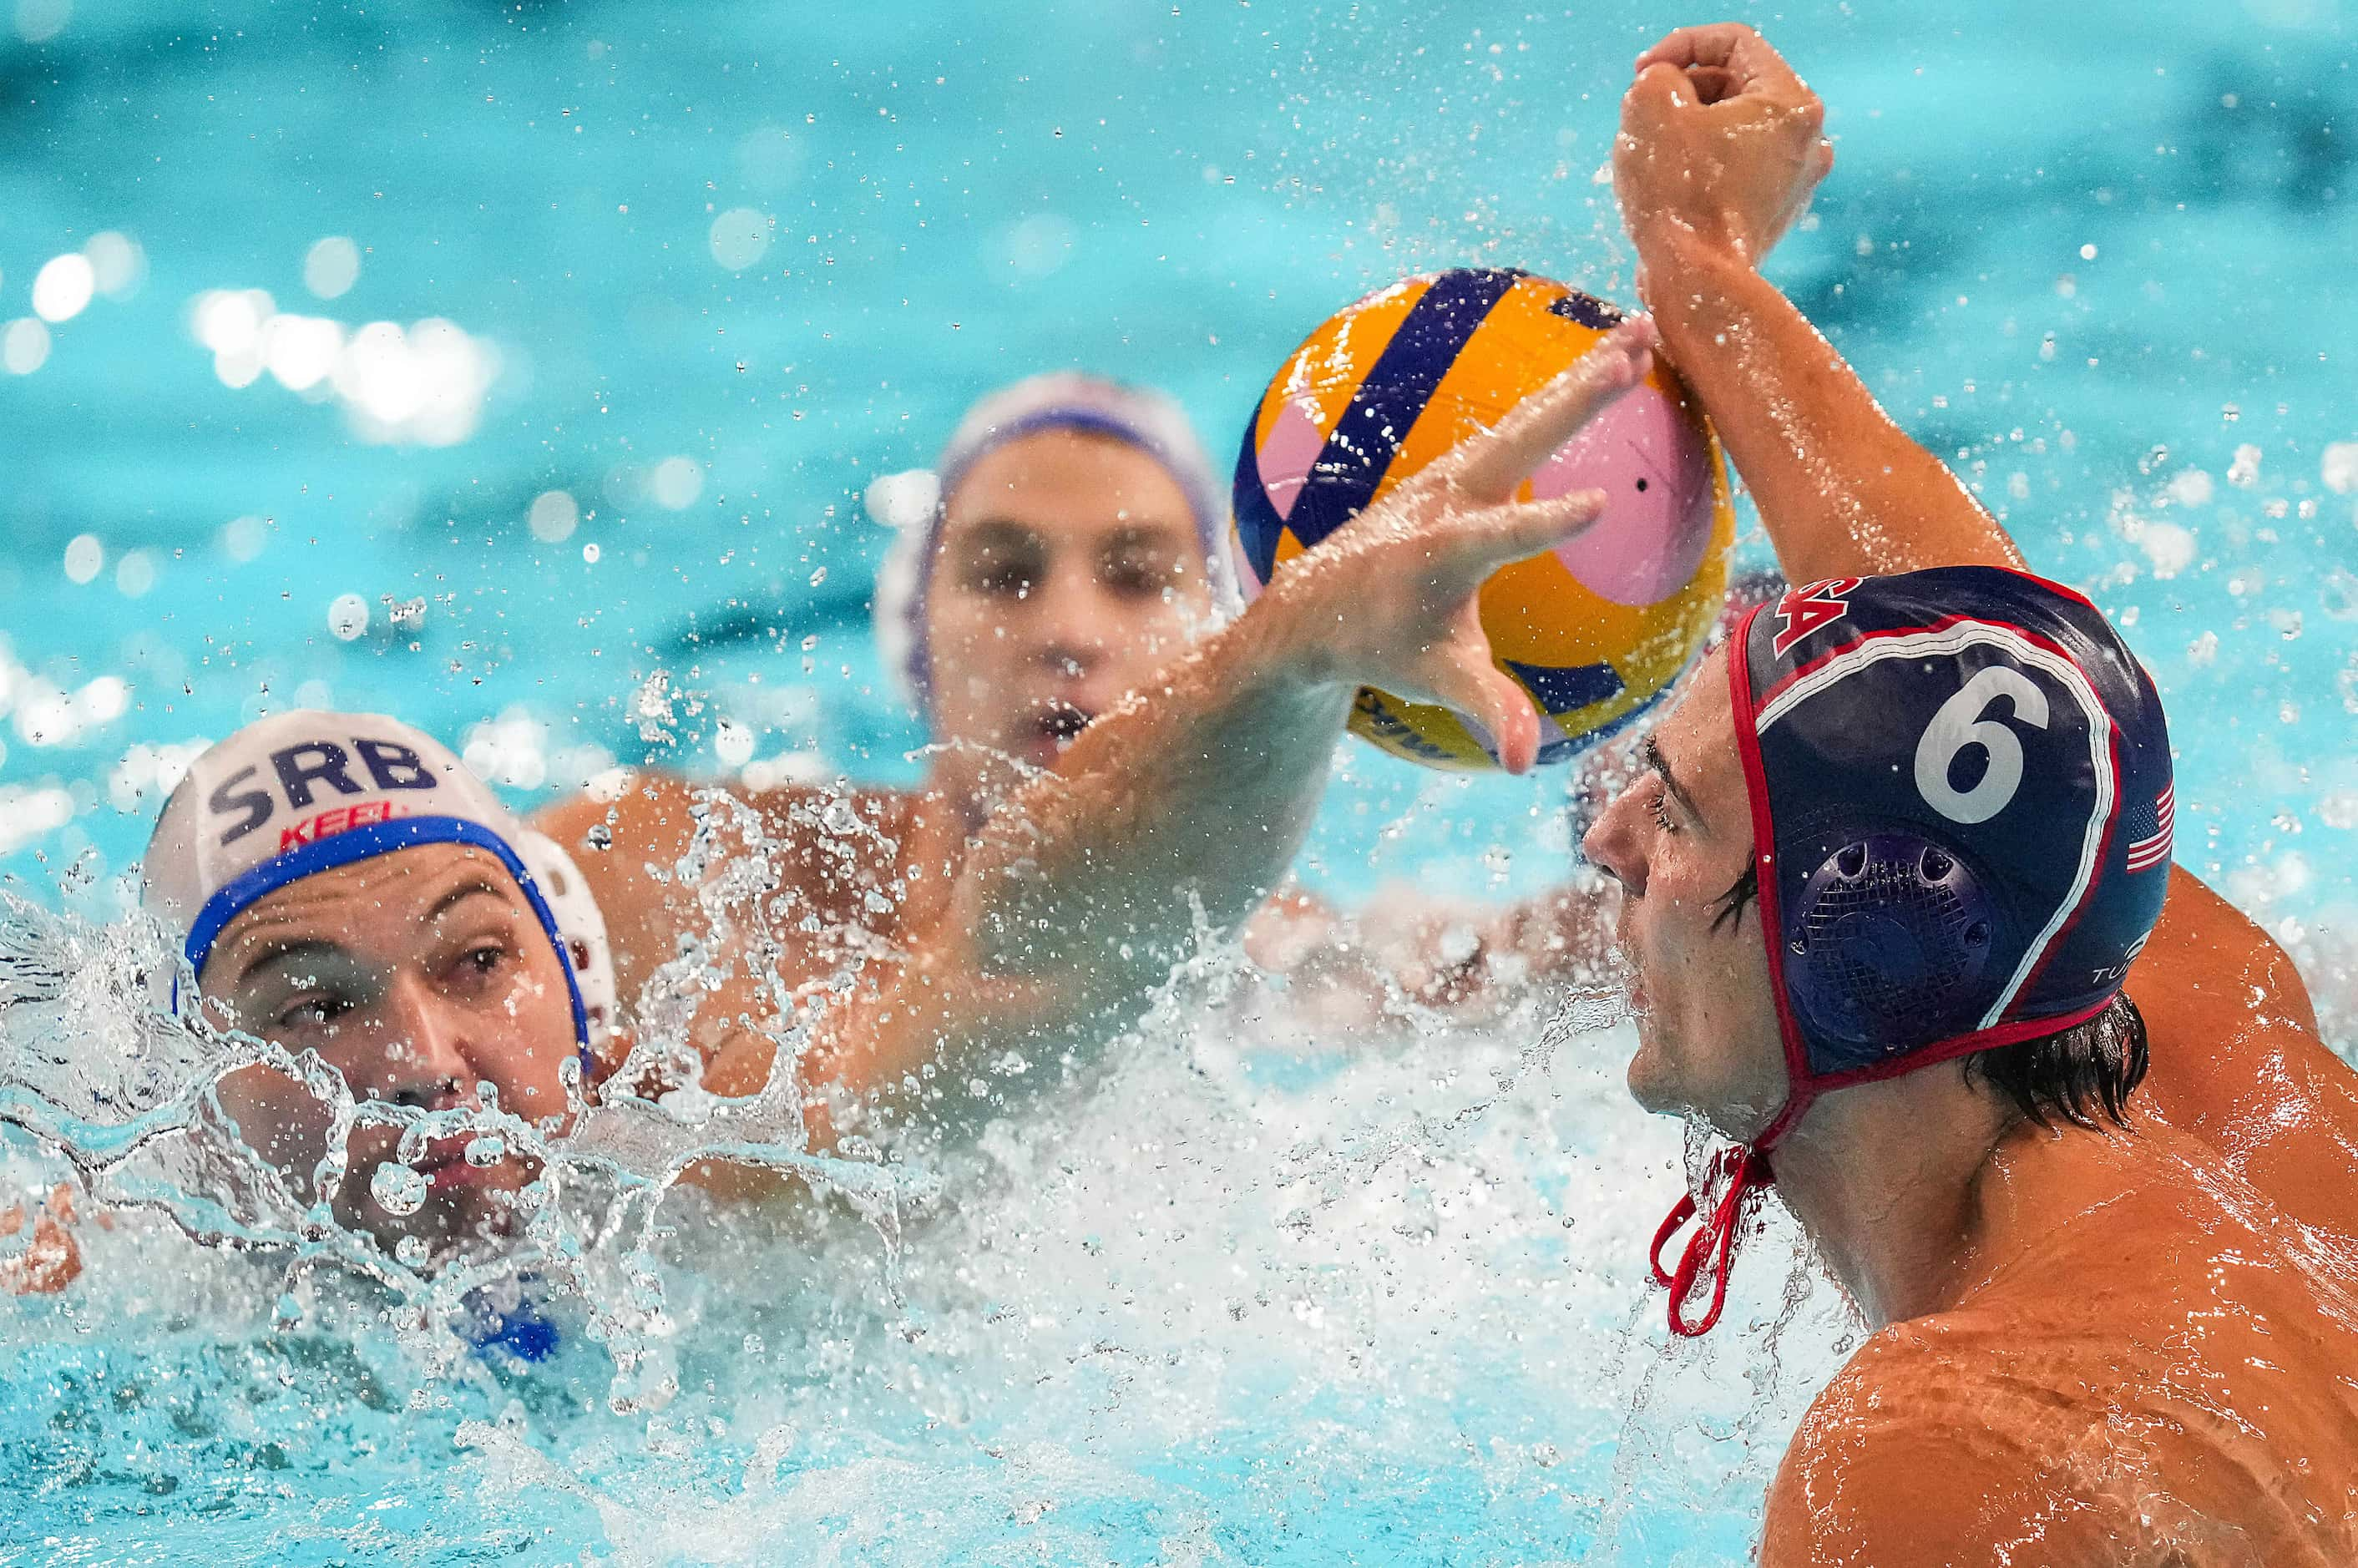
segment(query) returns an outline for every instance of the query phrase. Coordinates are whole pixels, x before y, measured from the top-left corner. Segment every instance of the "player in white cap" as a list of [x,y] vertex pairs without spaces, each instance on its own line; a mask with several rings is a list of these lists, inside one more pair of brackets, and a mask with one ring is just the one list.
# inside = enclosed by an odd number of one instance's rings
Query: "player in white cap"
[[[298,1053],[309,1048],[342,1075],[354,1097],[436,1110],[473,1105],[487,1083],[503,1108],[530,1120],[567,1115],[564,1065],[576,1061],[592,1082],[615,1003],[602,920],[577,871],[557,845],[520,823],[448,749],[399,720],[374,715],[297,710],[252,723],[197,758],[165,806],[145,861],[146,906],[174,932],[214,1020]],[[411,1165],[426,1178],[427,1199],[405,1214],[371,1200],[371,1183],[401,1138],[398,1126],[362,1124],[352,1132],[341,1187],[327,1195],[307,1192],[330,1126],[326,1107],[301,1084],[265,1065],[229,1074],[217,1093],[241,1134],[307,1196],[325,1196],[341,1224],[373,1233],[389,1249],[414,1236],[434,1255],[508,1228],[515,1215],[506,1197],[532,1177],[530,1162],[512,1156],[479,1165],[465,1159],[466,1134],[433,1140]]]
[[[1234,926],[1267,898],[1307,827],[1354,688],[1366,682],[1457,706],[1501,738],[1510,765],[1529,767],[1539,741],[1530,704],[1491,663],[1471,601],[1494,567],[1549,546],[1594,519],[1600,494],[1517,503],[1520,481],[1604,404],[1642,376],[1650,337],[1639,324],[1290,569],[1248,613],[1166,667],[1153,700],[1123,697],[989,820],[838,817],[750,864],[807,857],[784,897],[754,897],[728,943],[697,954],[708,1090],[742,1095],[763,1087],[786,1022],[814,1025],[795,1065],[815,1143],[891,1107],[938,1119],[998,1101],[997,1089],[1051,1081],[1062,1053],[1108,1037],[1204,926]],[[555,840],[519,823],[449,750],[383,716],[301,711],[253,723],[199,757],[166,805],[146,860],[147,906],[178,935],[202,1005],[222,1022],[328,1064],[359,1099],[443,1110],[495,1094],[499,1108],[565,1131],[569,1062],[591,1094],[623,1054],[609,1033],[615,988],[595,888]],[[430,1141],[421,1157],[395,1162],[400,1129],[363,1117],[348,1136],[332,1212],[407,1259],[461,1255],[514,1227],[512,1195],[535,1174],[528,1156],[470,1162],[463,1134]],[[834,1005],[783,1019],[774,989],[833,944],[851,973],[860,950],[842,934],[876,886],[861,868],[830,878],[831,847],[885,827],[905,837],[895,861],[902,962],[860,968],[854,984],[822,988]],[[239,1133],[302,1192],[328,1153],[334,1125],[318,1097],[272,1067],[233,1072],[218,1092]],[[687,888],[689,916],[625,887],[642,965],[679,953],[704,887]],[[590,862],[614,872],[677,857],[615,832]],[[655,826],[686,829],[699,803],[661,791],[632,796]],[[424,1201],[385,1206],[375,1184],[395,1162],[426,1174]],[[607,806],[588,802],[558,814],[589,846]]]

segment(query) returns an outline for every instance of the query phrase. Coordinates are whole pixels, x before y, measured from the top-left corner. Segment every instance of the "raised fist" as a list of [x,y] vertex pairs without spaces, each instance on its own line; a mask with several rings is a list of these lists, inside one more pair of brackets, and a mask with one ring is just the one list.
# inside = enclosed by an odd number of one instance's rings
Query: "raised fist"
[[1730,23],[1679,29],[1638,58],[1636,81],[1625,97],[1613,159],[1616,190],[1643,266],[1650,252],[1685,235],[1755,267],[1806,206],[1812,192],[1833,166],[1833,147],[1823,135],[1823,105],[1779,55],[1749,26]]

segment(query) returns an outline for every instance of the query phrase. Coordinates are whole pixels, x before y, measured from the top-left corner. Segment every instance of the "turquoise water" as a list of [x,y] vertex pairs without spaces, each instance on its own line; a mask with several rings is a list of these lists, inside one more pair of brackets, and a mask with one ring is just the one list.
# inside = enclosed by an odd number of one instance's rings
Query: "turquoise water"
[[[1626,297],[1628,257],[1597,180],[1628,58],[1681,13],[1637,5],[1509,17],[1476,4],[217,7],[28,0],[0,20],[0,869],[40,907],[108,916],[177,753],[276,705],[392,708],[456,741],[527,806],[615,761],[908,780],[922,735],[880,681],[864,615],[882,534],[860,502],[871,478],[922,463],[973,395],[1032,370],[1075,363],[1171,386],[1223,454],[1266,375],[1316,319],[1400,272],[1469,260],[1524,265]],[[272,1329],[282,1260],[216,1260],[139,1221],[92,1238],[92,1288],[56,1303],[2,1303],[0,1561],[516,1561],[1718,1562],[1742,1553],[1782,1433],[1840,1335],[1821,1291],[1778,1333],[1780,1281],[1748,1279],[1755,1326],[1702,1359],[1664,1356],[1636,1252],[1673,1182],[1678,1139],[1621,1101],[1612,1034],[1517,1070],[1539,1013],[1502,1028],[1422,1028],[1373,1045],[1251,1019],[1151,1030],[1107,1087],[1003,1137],[897,1240],[851,1221],[752,1244],[685,1216],[664,1260],[680,1392],[615,1414],[613,1360],[579,1338],[560,1366],[503,1383],[471,1363],[439,1370],[330,1290]],[[2271,925],[2344,1009],[2358,897],[2358,456],[2348,295],[2358,77],[2341,0],[2208,5],[1809,6],[1758,19],[1830,101],[1840,167],[1771,268],[1918,435],[1967,472],[2044,570],[2083,586],[2121,620],[2169,702],[2181,758],[2180,856]],[[1541,887],[1563,864],[1563,782],[1444,782],[1355,749],[1305,871],[1346,901],[1397,880],[1471,895]],[[250,288],[283,316],[405,329],[371,374],[297,392],[320,327],[281,328],[279,375],[252,359]],[[115,290],[47,328],[26,328],[44,265],[85,247]],[[658,670],[692,700],[652,740],[632,697]]]

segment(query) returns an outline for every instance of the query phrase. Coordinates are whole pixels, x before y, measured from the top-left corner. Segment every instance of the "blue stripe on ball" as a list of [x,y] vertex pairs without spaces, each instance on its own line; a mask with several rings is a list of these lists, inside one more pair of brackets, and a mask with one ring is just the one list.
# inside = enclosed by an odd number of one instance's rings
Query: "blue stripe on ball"
[[1539,699],[1544,710],[1554,716],[1610,698],[1624,690],[1626,685],[1613,665],[1603,663],[1567,667],[1535,665],[1509,659],[1501,661]]
[[1572,290],[1552,301],[1546,308],[1551,312],[1595,330],[1607,331],[1621,324],[1626,319],[1622,312],[1607,303],[1577,290]]
[[1260,475],[1255,436],[1259,420],[1247,421],[1232,488],[1232,504],[1238,541],[1257,581],[1266,586],[1273,575],[1278,546],[1286,524],[1270,499]]
[[1439,275],[1417,301],[1353,394],[1350,404],[1316,460],[1287,522],[1305,547],[1314,546],[1368,505],[1387,470],[1433,393],[1489,312],[1523,275],[1511,269],[1456,269]]

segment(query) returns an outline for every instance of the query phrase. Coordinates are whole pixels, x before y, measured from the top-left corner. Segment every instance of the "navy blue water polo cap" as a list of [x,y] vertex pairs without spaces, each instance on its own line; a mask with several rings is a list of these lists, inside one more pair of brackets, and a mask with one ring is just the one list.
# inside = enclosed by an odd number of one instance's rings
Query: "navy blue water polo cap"
[[[2169,879],[2175,805],[2169,747],[2160,700],[2149,678],[2104,616],[2071,589],[2024,573],[1983,566],[1812,582],[1748,611],[1730,641],[1729,683],[1755,838],[1759,910],[1791,1088],[1787,1104],[1754,1142],[1722,1158],[1723,1194],[1674,1272],[1662,1270],[1660,1251],[1696,1210],[1687,1198],[1655,1238],[1655,1276],[1671,1288],[1672,1328],[1700,1335],[1717,1318],[1744,1193],[1772,1181],[1768,1153],[1821,1093],[2070,1029],[2109,1006],[2159,916]],[[1682,1312],[1706,1261],[1714,1277],[1708,1311],[1691,1323]]]

